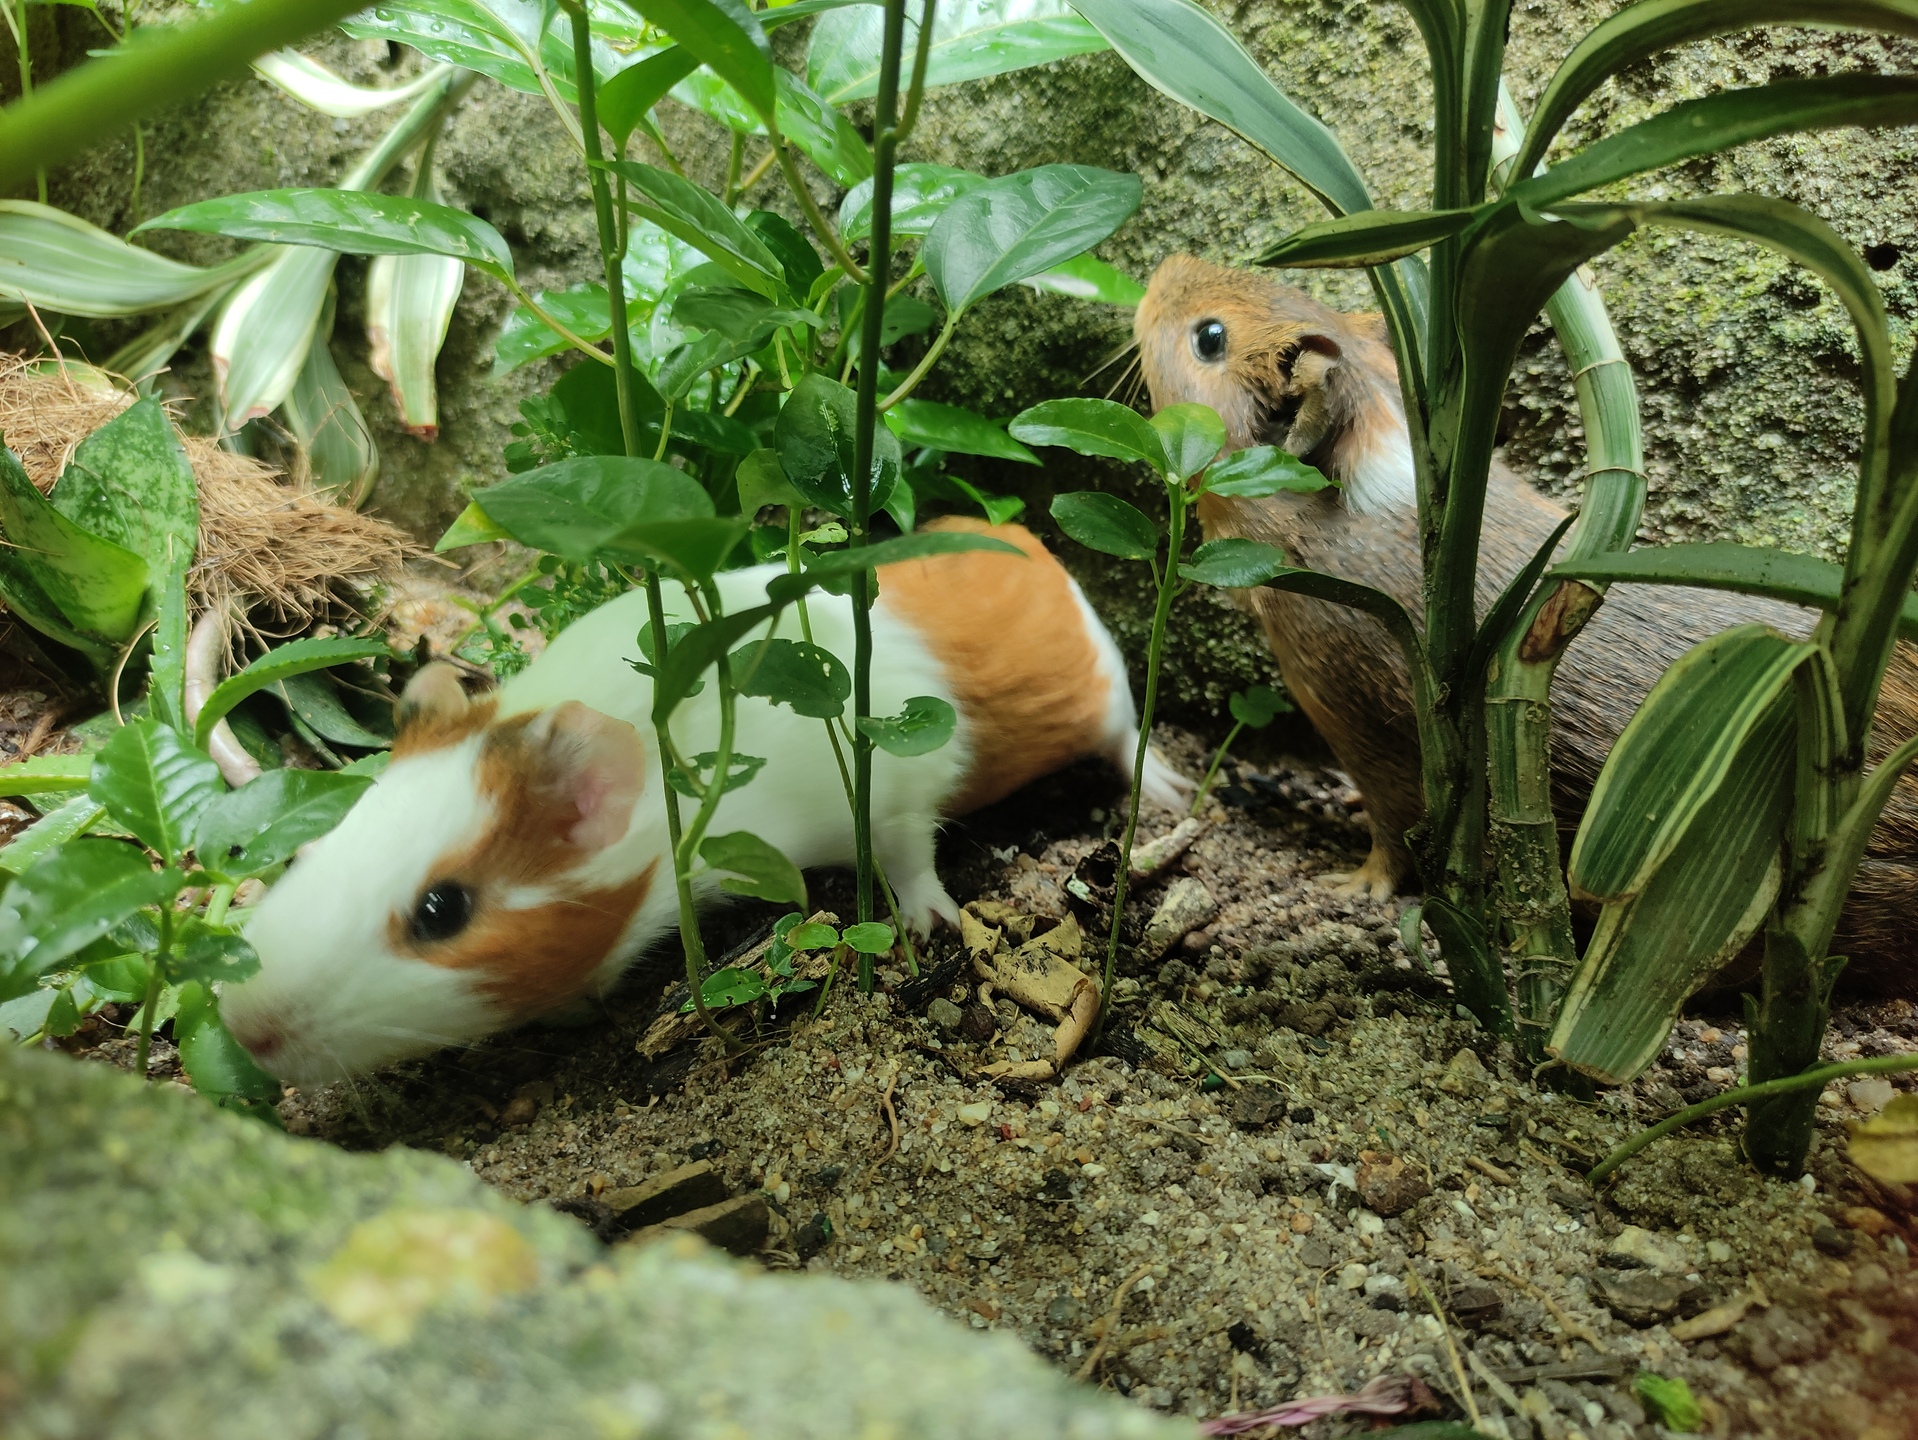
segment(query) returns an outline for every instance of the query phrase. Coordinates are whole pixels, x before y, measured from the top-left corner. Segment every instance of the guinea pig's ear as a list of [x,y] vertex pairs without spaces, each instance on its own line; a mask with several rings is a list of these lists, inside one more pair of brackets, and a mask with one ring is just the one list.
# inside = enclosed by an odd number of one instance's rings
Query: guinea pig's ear
[[557,821],[569,843],[587,851],[600,851],[624,837],[645,781],[645,751],[636,727],[573,700],[536,715],[525,731],[535,786],[542,802],[558,809]]
[[421,668],[406,685],[400,698],[396,717],[398,728],[403,729],[424,723],[445,724],[455,721],[464,714],[470,703],[461,685],[458,670],[443,662],[433,662]]

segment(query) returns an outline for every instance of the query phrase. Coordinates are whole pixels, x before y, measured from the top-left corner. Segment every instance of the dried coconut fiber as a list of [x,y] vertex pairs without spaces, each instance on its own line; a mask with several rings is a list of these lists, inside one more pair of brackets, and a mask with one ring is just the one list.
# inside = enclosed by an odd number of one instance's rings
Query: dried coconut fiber
[[[417,547],[392,525],[332,503],[311,490],[296,487],[260,461],[224,450],[207,438],[181,434],[182,441],[197,478],[201,510],[200,546],[188,582],[193,612],[217,607],[250,629],[257,623],[290,634],[343,610],[363,611],[368,587],[394,579]],[[0,357],[0,435],[42,493],[50,492],[80,442],[135,401],[90,366],[39,361],[17,355]]]

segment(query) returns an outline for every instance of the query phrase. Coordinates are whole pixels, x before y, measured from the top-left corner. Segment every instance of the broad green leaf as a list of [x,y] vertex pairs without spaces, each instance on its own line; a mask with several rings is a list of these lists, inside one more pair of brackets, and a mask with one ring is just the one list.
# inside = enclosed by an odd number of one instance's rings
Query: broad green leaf
[[295,390],[319,334],[338,257],[334,252],[310,247],[279,248],[265,269],[231,294],[216,321],[210,345],[224,429],[230,433],[278,408]]
[[0,765],[0,796],[19,797],[80,791],[87,789],[94,757],[89,754],[42,756]]
[[1334,483],[1315,467],[1273,446],[1256,446],[1234,452],[1211,465],[1203,477],[1202,488],[1205,492],[1231,498],[1261,498],[1280,493],[1314,493]]
[[258,971],[260,963],[257,953],[237,929],[212,925],[200,917],[191,915],[185,918],[175,936],[175,950],[167,959],[164,969],[166,982],[170,984],[244,981]]
[[743,460],[734,474],[741,513],[750,517],[766,506],[803,507],[805,501],[787,479],[776,450],[764,448],[754,451]]
[[106,933],[143,906],[164,903],[181,890],[185,875],[173,869],[154,871],[139,848],[117,841],[81,838],[48,855],[0,891],[0,1000],[9,1000],[33,990],[37,977]]
[[957,729],[957,712],[949,702],[938,696],[917,696],[906,699],[899,715],[885,717],[863,716],[857,719],[857,729],[881,749],[892,755],[908,758],[937,751],[951,740]]
[[1009,422],[1009,434],[1030,445],[1059,445],[1083,454],[1146,463],[1163,476],[1166,464],[1165,449],[1153,425],[1130,407],[1108,400],[1077,398],[1043,402],[1024,411]]
[[[44,1033],[53,1033],[48,1027],[48,1022],[57,1003],[63,999],[71,1006],[70,991],[62,989],[41,988],[0,1003],[0,1043],[28,1040]],[[0,968],[0,976],[5,976],[5,970]]]
[[[306,452],[311,486],[336,504],[357,509],[370,497],[380,472],[381,454],[354,395],[339,373],[328,341],[317,332],[294,384],[279,409],[293,435]],[[322,321],[321,331],[331,330],[330,322]]]
[[118,646],[101,638],[83,634],[76,630],[39,581],[38,573],[20,549],[0,542],[0,599],[16,619],[23,621],[42,634],[85,655],[100,675],[105,676],[116,661]]
[[136,629],[149,581],[148,563],[138,554],[94,535],[65,517],[37,491],[12,452],[0,449],[0,531],[26,571],[68,624],[110,644],[127,641]]
[[282,1083],[261,1069],[224,1026],[215,1001],[206,985],[192,982],[181,989],[174,1031],[183,1069],[196,1090],[214,1102],[253,1113],[277,1123],[271,1107],[281,1097]]
[[191,563],[198,540],[199,506],[195,474],[176,430],[157,401],[148,398],[134,404],[82,441],[48,497],[55,509],[84,530],[142,556],[147,562],[149,583],[157,590],[172,576],[182,576]]
[[390,653],[385,640],[342,637],[298,639],[269,651],[217,686],[207,699],[195,726],[194,742],[203,747],[218,721],[249,696],[291,677],[353,661],[380,658]]
[[[802,379],[789,394],[774,426],[774,441],[789,481],[808,502],[841,517],[849,517],[854,510],[853,477],[856,471],[857,402],[853,390],[816,371]],[[871,512],[882,509],[898,478],[902,458],[898,440],[882,423],[874,426],[869,487]]]
[[1615,181],[1781,134],[1812,132],[1851,126],[1902,126],[1918,123],[1918,76],[1854,73],[1786,80],[1762,86],[1722,92],[1689,101],[1592,144],[1540,176],[1514,187],[1508,194],[1539,209]]
[[[389,385],[403,430],[422,439],[433,440],[438,434],[436,364],[465,282],[465,267],[459,258],[442,254],[378,255],[368,267],[365,298],[369,367]],[[439,193],[429,183],[419,197],[429,203],[440,203]]]
[[829,651],[809,642],[777,638],[747,643],[731,653],[731,679],[739,694],[764,697],[774,704],[784,704],[800,715],[830,720],[841,716],[852,693],[852,676],[843,662]]
[[116,318],[179,306],[232,284],[266,259],[255,253],[211,270],[185,265],[124,241],[65,212],[24,200],[0,200],[0,296],[60,313],[98,318]]
[[755,349],[763,346],[773,330],[782,326],[807,326],[817,329],[826,326],[823,317],[802,308],[776,305],[755,291],[730,288],[702,288],[685,289],[673,302],[672,313],[675,323],[689,328],[717,331],[735,340],[756,340]]
[[692,182],[641,162],[611,162],[609,168],[625,179],[642,199],[629,199],[627,208],[698,250],[733,275],[745,287],[774,299],[780,298],[784,285],[784,268],[766,244],[745,225],[717,197]]
[[694,385],[708,372],[734,362],[763,348],[770,339],[770,330],[764,337],[752,336],[742,340],[731,338],[718,331],[711,331],[675,348],[662,361],[656,376],[659,391],[663,398],[677,405],[685,400]]
[[[521,303],[508,316],[495,340],[495,379],[531,361],[567,351],[571,344]],[[604,340],[611,332],[610,305],[604,284],[591,281],[563,291],[536,293],[535,298],[541,307],[580,338],[589,341]]]
[[1189,402],[1166,406],[1155,413],[1148,422],[1158,436],[1166,458],[1161,471],[1168,479],[1182,481],[1206,468],[1225,447],[1227,437],[1223,422],[1209,406]]
[[1263,584],[1292,568],[1283,551],[1272,545],[1241,538],[1228,538],[1208,542],[1198,547],[1190,562],[1178,566],[1178,575],[1189,581],[1225,588],[1245,588]]
[[[529,42],[536,40],[504,22],[493,6],[470,0],[391,0],[351,16],[339,27],[355,39],[377,39],[407,45],[434,59],[474,71],[526,94],[540,94],[540,86],[528,59]],[[537,23],[537,6],[519,5],[520,10],[534,12],[521,26],[530,31]]]
[[[891,233],[895,239],[925,236],[955,198],[990,182],[985,177],[967,170],[925,162],[912,162],[895,167],[891,208]],[[852,187],[839,209],[839,225],[843,238],[850,243],[870,236],[873,183],[868,179]]]
[[[724,967],[705,977],[701,985],[701,998],[708,1009],[728,1008],[751,1003],[764,997],[767,992],[765,978],[756,970]],[[682,1013],[690,1013],[696,1008],[689,998],[680,1008]],[[722,889],[729,883],[722,881]]]
[[1617,900],[1636,894],[1692,828],[1697,815],[1722,785],[1763,719],[1787,701],[1793,673],[1816,648],[1808,642],[1793,642],[1761,625],[1746,625],[1727,630],[1689,650],[1660,678],[1614,746],[1597,781],[1571,852],[1568,877],[1576,894],[1600,900]]
[[1561,64],[1537,102],[1512,174],[1530,176],[1566,121],[1589,94],[1618,72],[1662,51],[1711,36],[1775,25],[1814,25],[1822,27],[1871,29],[1918,36],[1918,4],[1911,0],[1640,0],[1623,8],[1587,33]]
[[1045,272],[1078,256],[1114,233],[1138,209],[1143,189],[1137,176],[1075,165],[1048,165],[1006,176],[970,190],[949,204],[925,239],[919,255],[942,300],[955,315],[1002,287]]
[[895,942],[894,932],[889,925],[871,922],[848,926],[842,933],[841,940],[855,952],[870,955],[883,955],[892,949]]
[[585,564],[593,560],[612,539],[635,523],[712,518],[714,511],[710,496],[692,477],[668,465],[646,459],[603,455],[574,457],[506,479],[480,492],[475,501],[494,524],[523,544],[554,553],[570,563]]
[[1053,500],[1049,511],[1067,536],[1096,551],[1127,559],[1152,560],[1157,556],[1160,540],[1158,529],[1146,515],[1119,497],[1095,490],[1059,494]]
[[354,119],[393,105],[415,99],[439,82],[442,73],[429,68],[411,82],[386,89],[354,85],[318,61],[293,50],[281,50],[260,56],[252,65],[259,74],[309,108],[335,118]]
[[468,545],[495,542],[512,538],[508,531],[492,522],[477,501],[471,501],[436,543],[434,553],[441,553]]
[[998,525],[1016,520],[1025,510],[1025,501],[1017,496],[995,495],[987,493],[960,477],[944,473],[929,465],[921,465],[905,471],[905,477],[918,499],[933,499],[978,507],[990,524]]
[[[936,7],[925,84],[930,88],[984,78],[1107,48],[1105,40],[1061,0],[942,0]],[[835,105],[876,95],[884,17],[872,7],[858,7],[823,17],[814,28],[808,56],[808,78],[811,85]],[[908,68],[917,42],[918,18],[924,6],[908,4],[903,44]]]
[[830,948],[839,942],[839,934],[832,926],[816,921],[808,921],[795,926],[784,933],[783,942],[791,951],[800,952]]
[[95,757],[88,792],[114,821],[172,864],[190,848],[200,815],[224,789],[218,766],[172,727],[153,720],[136,720],[119,729]]
[[740,0],[633,0],[633,7],[692,54],[747,101],[765,121],[772,122],[775,109],[775,80],[769,45],[758,17]]
[[1254,685],[1241,692],[1236,692],[1229,698],[1228,710],[1238,723],[1254,729],[1265,728],[1277,715],[1294,712],[1295,707],[1283,694],[1269,687]]
[[1372,203],[1362,179],[1329,130],[1282,94],[1234,37],[1212,14],[1191,0],[1074,0],[1074,8],[1095,26],[1143,79],[1175,100],[1223,124],[1272,157],[1312,190],[1337,215],[1369,209]]
[[790,903],[805,909],[808,903],[805,884],[798,868],[777,848],[750,832],[735,832],[706,838],[700,846],[700,858],[715,870],[730,872],[719,881],[721,890],[769,901]]
[[633,132],[644,124],[655,105],[700,65],[699,57],[685,47],[676,45],[653,55],[623,70],[599,87],[596,94],[598,117],[601,125],[613,139],[615,151],[623,149]]
[[825,267],[814,245],[785,217],[773,211],[755,210],[747,214],[743,223],[777,259],[785,275],[787,286],[795,297],[808,297],[825,272]]
[[394,741],[390,717],[383,732],[363,725],[346,706],[331,677],[322,672],[309,672],[279,681],[273,688],[292,716],[327,741],[359,748],[380,749],[390,747]]
[[859,133],[841,113],[788,71],[775,69],[778,128],[830,178],[841,186],[851,186],[870,179],[872,172],[872,155]]
[[1087,253],[1061,263],[1023,282],[1036,289],[1061,294],[1087,301],[1135,309],[1145,296],[1146,287],[1132,277]]
[[[718,752],[708,751],[694,755],[692,762],[692,773],[679,766],[669,767],[666,779],[675,791],[690,798],[701,798],[701,789],[693,782],[696,773],[700,784],[709,789],[715,780],[714,772],[719,760]],[[766,757],[735,753],[729,759],[723,793],[732,792],[748,784],[768,762]],[[690,694],[704,687],[701,681]]]
[[743,515],[711,516],[665,520],[639,519],[606,539],[601,552],[608,559],[630,563],[644,561],[663,565],[680,577],[696,583],[710,580],[737,548],[751,526],[751,518]]
[[193,843],[201,866],[234,878],[259,874],[292,857],[299,847],[331,831],[372,783],[368,777],[331,772],[282,768],[268,771],[245,785],[216,798],[199,817]]
[[1465,232],[1475,220],[1475,212],[1467,209],[1431,211],[1361,211],[1312,224],[1294,232],[1256,256],[1256,264],[1294,268],[1375,266],[1385,264]]
[[937,402],[908,398],[885,412],[885,423],[904,445],[986,457],[1035,465],[1041,463],[1029,448],[1010,437],[1003,426],[969,410]]
[[[53,810],[48,812],[0,849],[0,872],[19,875],[43,857],[78,837],[103,817],[105,811],[85,793],[77,793]],[[0,776],[4,776],[8,767],[0,767]]]
[[682,638],[673,639],[665,661],[654,678],[653,718],[656,725],[666,725],[673,710],[700,681],[704,673],[746,635],[776,614],[782,602],[731,613],[697,625]]
[[364,255],[439,255],[457,258],[506,283],[513,277],[513,257],[505,241],[490,224],[464,212],[426,200],[354,190],[293,188],[232,195],[177,208],[142,224],[135,233],[153,229],[186,230],[282,244],[314,246],[340,253]]

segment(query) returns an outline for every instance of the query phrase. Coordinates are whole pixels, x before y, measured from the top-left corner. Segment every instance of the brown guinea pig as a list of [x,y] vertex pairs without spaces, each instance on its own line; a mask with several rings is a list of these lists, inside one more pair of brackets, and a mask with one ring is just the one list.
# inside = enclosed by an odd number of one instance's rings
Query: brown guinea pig
[[[1279,545],[1297,564],[1379,587],[1419,616],[1421,571],[1413,465],[1394,359],[1379,316],[1338,313],[1264,273],[1174,255],[1159,266],[1136,316],[1140,361],[1155,409],[1181,401],[1207,403],[1224,418],[1233,448],[1269,443],[1303,457],[1340,484],[1336,489],[1250,500],[1203,496],[1198,510],[1207,539],[1241,536]],[[1404,836],[1424,813],[1418,741],[1407,679],[1398,649],[1377,620],[1340,605],[1258,588],[1241,597],[1260,619],[1288,687],[1364,796],[1374,846],[1362,867],[1335,880],[1383,899],[1414,877]],[[1562,825],[1576,825],[1609,749],[1653,684],[1674,660],[1704,638],[1734,625],[1759,622],[1793,635],[1808,635],[1816,616],[1795,606],[1723,592],[1626,584],[1615,588],[1559,665],[1553,687],[1553,802]],[[1907,772],[1878,822],[1834,940],[1832,953],[1851,956],[1846,978],[1883,993],[1918,995],[1918,782]],[[1486,502],[1477,596],[1480,616],[1568,513],[1494,462]],[[1918,656],[1900,643],[1887,672],[1868,754],[1873,764],[1918,728]]]

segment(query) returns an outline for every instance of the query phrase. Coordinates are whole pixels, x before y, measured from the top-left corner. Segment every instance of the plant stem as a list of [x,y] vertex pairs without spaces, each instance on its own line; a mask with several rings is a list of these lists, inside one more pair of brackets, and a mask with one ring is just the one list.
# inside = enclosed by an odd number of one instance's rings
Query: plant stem
[[834,228],[821,211],[783,138],[776,135],[772,137],[774,157],[811,227],[840,267],[855,285],[867,284],[867,274],[852,257]]
[[1711,1114],[1730,1107],[1811,1089],[1814,1095],[1828,1083],[1854,1075],[1892,1073],[1918,1069],[1918,1053],[1875,1057],[1835,1064],[1760,1083],[1738,1087],[1680,1111],[1625,1141],[1587,1174],[1587,1182],[1596,1187],[1628,1159],[1658,1139]]
[[1189,500],[1182,484],[1174,480],[1167,482],[1169,502],[1168,546],[1166,564],[1157,576],[1158,592],[1149,642],[1144,698],[1140,716],[1126,827],[1122,836],[1098,1018],[1091,1039],[1095,1042],[1105,1029],[1115,978],[1132,851],[1138,823],[1144,774],[1170,608],[1180,585],[1177,573]]
[[147,1068],[154,1025],[154,1017],[173,937],[173,914],[170,904],[163,904],[158,911],[158,944],[152,960],[151,971],[139,1018],[139,1027],[134,1068],[136,1076],[144,1083],[147,1077]]
[[1198,789],[1188,813],[1192,816],[1197,816],[1221,767],[1223,760],[1233,741],[1244,727],[1243,722],[1236,722],[1218,749]]
[[878,408],[883,412],[890,409],[913,393],[943,353],[954,333],[958,318],[957,314],[949,314],[941,330],[921,360],[894,391],[890,394]]
[[739,193],[744,143],[744,134],[735,130],[732,135],[722,198],[724,204],[729,208],[735,204]]

